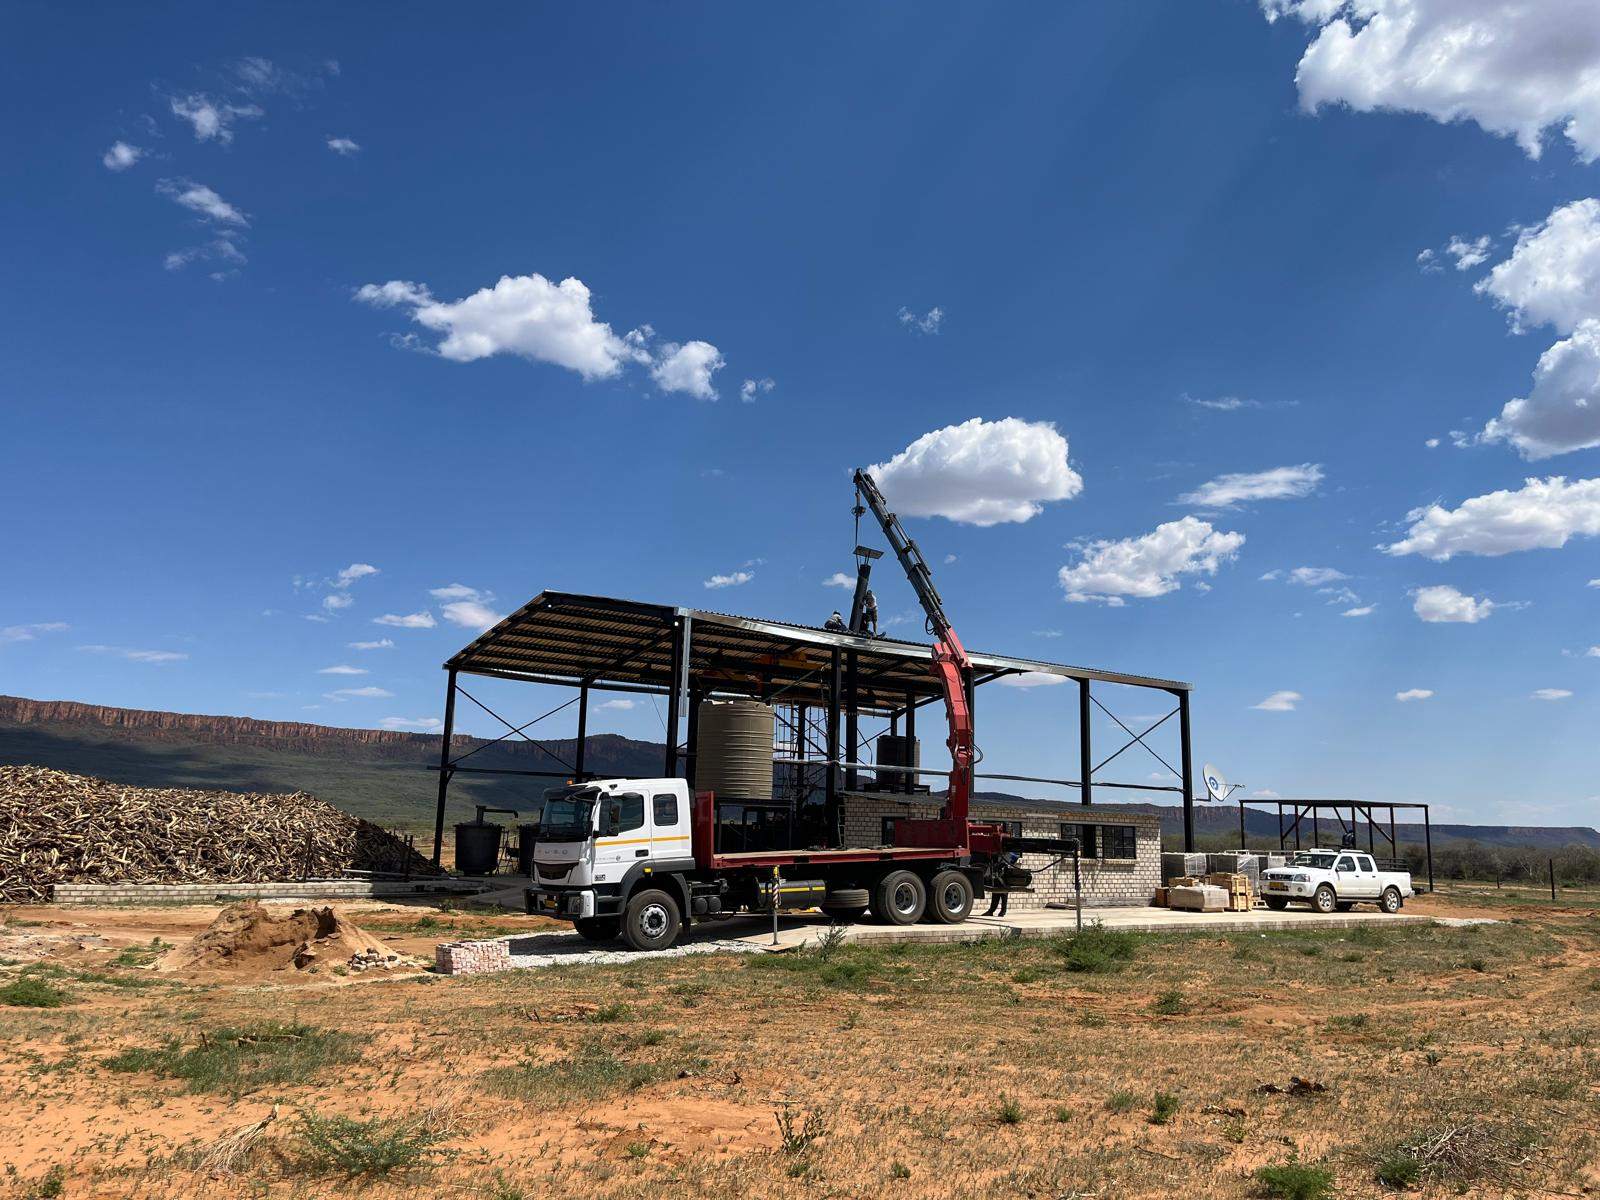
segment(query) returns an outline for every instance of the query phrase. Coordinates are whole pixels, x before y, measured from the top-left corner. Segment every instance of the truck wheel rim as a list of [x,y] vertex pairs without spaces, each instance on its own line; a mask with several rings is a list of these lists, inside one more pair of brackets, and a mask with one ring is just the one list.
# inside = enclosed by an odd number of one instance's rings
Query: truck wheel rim
[[662,936],[668,927],[668,915],[664,906],[660,904],[652,904],[645,907],[640,913],[640,923],[641,929],[645,936],[652,939]]
[[908,914],[915,911],[917,898],[916,889],[912,884],[903,882],[897,885],[893,894],[893,907],[897,913]]
[[942,903],[947,912],[958,912],[963,908],[965,897],[965,889],[958,883],[953,882],[946,884],[942,892]]

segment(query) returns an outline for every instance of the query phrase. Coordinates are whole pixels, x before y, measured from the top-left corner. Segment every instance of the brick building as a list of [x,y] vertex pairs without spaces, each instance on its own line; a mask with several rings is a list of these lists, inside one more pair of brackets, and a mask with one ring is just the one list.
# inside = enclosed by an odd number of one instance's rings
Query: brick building
[[[1114,808],[1035,800],[1002,802],[974,798],[969,809],[971,819],[1008,824],[1018,835],[1041,837],[1078,837],[1083,847],[1081,862],[1084,907],[1148,905],[1161,881],[1161,835],[1159,818],[1149,814],[1118,811]],[[926,798],[885,793],[849,792],[842,797],[845,845],[853,847],[872,847],[891,843],[893,819],[905,817],[938,817],[941,803]],[[1011,911],[1039,910],[1052,902],[1072,906],[1074,899],[1071,859],[1053,868],[1049,856],[1025,854],[1020,865],[1035,872],[1032,892],[1012,895]]]

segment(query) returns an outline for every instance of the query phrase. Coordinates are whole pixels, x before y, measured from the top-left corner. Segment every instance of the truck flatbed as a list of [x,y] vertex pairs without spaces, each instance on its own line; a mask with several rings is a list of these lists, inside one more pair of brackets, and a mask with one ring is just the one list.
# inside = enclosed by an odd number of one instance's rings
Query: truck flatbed
[[828,848],[714,853],[703,866],[729,869],[774,866],[910,860],[945,859],[964,856],[965,851],[950,847],[921,847],[882,846],[878,847]]

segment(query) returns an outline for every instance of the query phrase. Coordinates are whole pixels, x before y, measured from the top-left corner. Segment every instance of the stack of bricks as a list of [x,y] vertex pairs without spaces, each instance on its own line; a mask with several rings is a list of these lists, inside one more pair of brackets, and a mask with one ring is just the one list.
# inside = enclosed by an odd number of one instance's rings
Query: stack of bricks
[[[1109,807],[1040,803],[1037,808],[972,801],[969,814],[974,821],[1021,822],[1024,837],[1061,838],[1063,824],[1127,825],[1135,828],[1135,857],[1128,860],[1086,856],[1080,861],[1084,906],[1148,906],[1161,882],[1161,843],[1159,818],[1151,814],[1122,812]],[[938,816],[941,805],[926,798],[909,798],[889,793],[848,793],[842,798],[845,845],[853,847],[875,847],[883,844],[883,818],[930,818]],[[1076,902],[1071,857],[1054,866],[1055,856],[1025,854],[1020,865],[1035,872],[1032,892],[1013,894],[1009,907],[1012,911],[1038,910],[1049,904],[1071,906]]]
[[348,880],[292,881],[257,883],[107,884],[59,883],[52,887],[52,900],[62,904],[84,904],[138,902],[166,902],[285,898],[290,899],[346,899],[393,895],[427,894],[433,892],[475,892],[485,890],[484,886],[443,878],[407,882]]
[[438,944],[435,951],[435,965],[439,973],[447,975],[470,975],[494,973],[511,969],[510,939],[445,942]]

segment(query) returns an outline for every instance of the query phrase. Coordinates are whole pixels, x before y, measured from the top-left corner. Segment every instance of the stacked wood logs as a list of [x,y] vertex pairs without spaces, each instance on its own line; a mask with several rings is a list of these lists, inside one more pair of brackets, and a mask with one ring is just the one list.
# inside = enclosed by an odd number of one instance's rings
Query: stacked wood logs
[[50,886],[57,883],[249,883],[340,877],[349,872],[428,874],[432,866],[393,834],[305,793],[269,794],[136,787],[34,766],[0,766],[0,902],[36,902],[48,899]]

